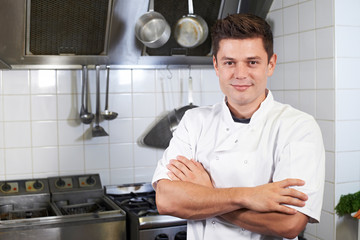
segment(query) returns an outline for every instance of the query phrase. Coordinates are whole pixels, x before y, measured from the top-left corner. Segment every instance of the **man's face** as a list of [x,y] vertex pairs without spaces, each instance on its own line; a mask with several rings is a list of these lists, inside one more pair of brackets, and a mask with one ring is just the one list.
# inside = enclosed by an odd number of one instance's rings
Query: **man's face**
[[255,111],[266,97],[265,92],[268,77],[272,75],[276,64],[276,55],[274,54],[268,63],[268,57],[263,45],[263,42],[261,38],[251,38],[247,39],[222,39],[219,44],[219,49],[217,54],[217,58],[213,57],[213,61],[215,70],[220,82],[220,88],[227,97],[230,109],[237,112],[246,111]]

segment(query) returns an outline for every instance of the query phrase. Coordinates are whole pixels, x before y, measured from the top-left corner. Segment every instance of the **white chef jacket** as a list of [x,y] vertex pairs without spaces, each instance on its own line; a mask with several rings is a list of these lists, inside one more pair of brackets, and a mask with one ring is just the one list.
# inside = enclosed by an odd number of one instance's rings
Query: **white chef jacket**
[[[268,95],[259,108],[253,115],[248,124],[234,122],[226,101],[210,106],[194,108],[186,112],[161,160],[159,161],[152,180],[154,187],[159,179],[169,179],[166,166],[170,159],[174,159],[179,155],[199,161],[210,174],[215,188],[242,187],[252,187],[289,178],[298,178],[305,181],[305,186],[295,187],[309,196],[304,207],[289,206],[310,217],[310,222],[318,222],[320,218],[323,195],[325,171],[325,154],[321,132],[314,118],[308,114],[295,109],[291,106],[274,101],[272,94],[268,90]],[[188,220],[187,240],[251,239],[282,239],[251,232],[229,223],[219,218],[215,217],[202,220]]]

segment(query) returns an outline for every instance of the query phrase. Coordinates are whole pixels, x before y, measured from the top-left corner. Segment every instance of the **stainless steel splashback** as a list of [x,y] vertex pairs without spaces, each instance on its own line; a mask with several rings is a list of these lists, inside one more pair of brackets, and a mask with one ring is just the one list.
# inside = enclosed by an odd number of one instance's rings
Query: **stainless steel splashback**
[[[148,0],[81,0],[77,1],[67,0],[43,0],[45,6],[41,5],[41,0],[0,0],[0,69],[39,68],[81,68],[81,65],[111,65],[120,67],[135,66],[149,66],[155,67],[171,65],[211,65],[211,49],[190,55],[185,52],[165,55],[160,52],[149,51],[136,39],[134,27],[137,19],[148,10]],[[273,0],[214,0],[217,10],[217,18],[222,18],[232,13],[241,12],[260,11],[248,6],[257,5],[265,6],[264,2],[271,3],[260,10],[266,14]],[[54,4],[56,11],[48,8],[47,4]],[[184,14],[186,14],[187,0],[183,0],[185,8]],[[40,14],[34,12],[36,8],[44,13]],[[102,26],[98,28],[91,28],[97,24]],[[194,1],[194,10],[196,14],[196,1]],[[96,3],[95,7],[88,6]],[[159,0],[155,0],[155,12],[156,4]],[[88,46],[89,41],[94,44]],[[200,6],[201,9],[208,6]],[[42,19],[43,15],[48,17]],[[99,31],[100,36],[95,32]]]

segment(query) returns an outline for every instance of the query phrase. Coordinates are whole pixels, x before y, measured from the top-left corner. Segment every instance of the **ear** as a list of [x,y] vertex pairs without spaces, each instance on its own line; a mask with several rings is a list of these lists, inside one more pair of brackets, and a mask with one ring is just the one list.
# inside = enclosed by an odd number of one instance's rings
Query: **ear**
[[213,65],[217,76],[219,76],[218,73],[218,66],[217,61],[215,56],[213,54]]
[[268,77],[272,76],[273,73],[275,69],[277,59],[277,55],[275,54],[273,54],[269,61],[267,68],[268,72],[267,75]]

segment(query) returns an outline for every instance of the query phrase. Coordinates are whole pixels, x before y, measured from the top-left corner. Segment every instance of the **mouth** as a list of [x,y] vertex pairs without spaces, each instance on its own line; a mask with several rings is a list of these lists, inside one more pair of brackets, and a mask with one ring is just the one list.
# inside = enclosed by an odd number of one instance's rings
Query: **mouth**
[[252,86],[251,84],[247,84],[237,85],[232,84],[232,88],[233,86],[236,90],[240,91],[244,91],[248,89]]

